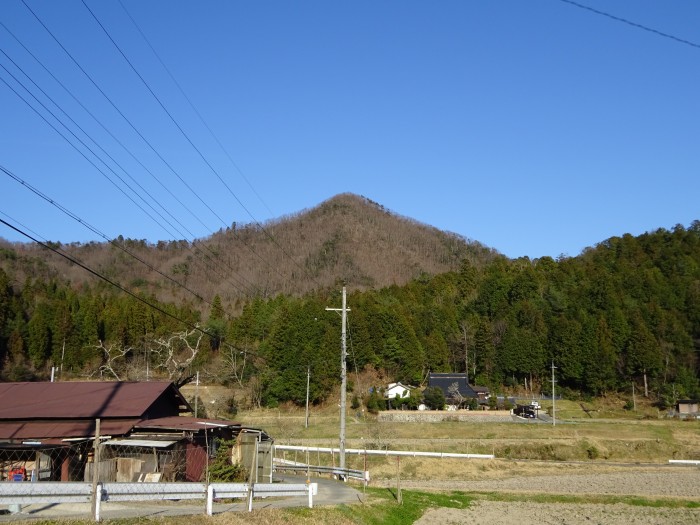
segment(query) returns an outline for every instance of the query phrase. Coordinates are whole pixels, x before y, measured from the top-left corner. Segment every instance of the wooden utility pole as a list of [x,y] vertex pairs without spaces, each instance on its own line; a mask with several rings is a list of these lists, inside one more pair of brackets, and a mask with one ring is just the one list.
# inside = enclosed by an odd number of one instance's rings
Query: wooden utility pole
[[96,521],[99,521],[99,502],[97,501],[98,495],[97,487],[99,479],[100,448],[100,418],[96,418],[96,424],[95,435],[93,447],[93,461],[92,484],[92,514]]
[[346,428],[347,366],[346,362],[347,358],[346,337],[347,312],[351,310],[346,307],[346,287],[343,285],[342,294],[342,306],[340,309],[336,308],[326,308],[327,311],[340,311],[342,320],[341,328],[341,375],[340,410],[340,425],[339,448],[339,467],[345,470],[345,438]]
[[552,414],[553,426],[557,425],[556,424],[555,400],[555,372],[554,372],[557,367],[553,364],[553,360],[551,365],[552,373],[552,380],[551,378],[552,384]]
[[307,369],[306,395],[306,401],[305,424],[305,428],[308,428],[309,424],[309,398],[310,376],[310,365]]

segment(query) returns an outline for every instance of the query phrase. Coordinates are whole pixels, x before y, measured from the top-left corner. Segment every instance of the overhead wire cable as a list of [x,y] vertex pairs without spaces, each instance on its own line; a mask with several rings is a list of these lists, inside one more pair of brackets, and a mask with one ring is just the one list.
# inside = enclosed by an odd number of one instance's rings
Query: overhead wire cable
[[[21,0],[24,5],[44,29],[85,76],[117,112],[168,168],[199,201],[225,226],[228,226],[223,220],[166,160],[116,105],[111,99],[97,83],[78,62],[75,58],[60,41],[31,7],[27,3],[25,0]],[[282,277],[285,278],[281,273],[270,265],[268,261],[261,256],[246,243],[243,241],[244,245],[265,264],[272,269]]]
[[40,240],[19,228],[0,218],[0,222],[26,238],[43,247],[85,270],[94,276],[106,282],[144,304],[168,317],[181,323],[189,328],[211,337],[216,336],[201,328],[197,325],[183,319],[152,303],[135,293],[127,289],[117,282],[103,275],[85,264],[78,259],[52,246],[46,242]]
[[[133,177],[101,146],[74,120],[68,113],[29,76],[4,50],[0,49],[0,53],[6,56],[34,85],[45,97],[49,100],[87,137],[111,160],[145,193],[168,214],[194,238],[194,234],[175,217],[154,197]],[[186,238],[185,234],[169,221],[161,214],[146,202],[141,195],[134,191],[133,188],[130,188],[135,194],[165,221],[182,236]],[[209,269],[213,269],[223,280],[232,279],[232,277],[227,277],[216,268],[216,262],[212,260],[206,253],[205,256],[210,263]],[[235,288],[241,292],[246,293],[238,285],[233,283]],[[247,282],[254,290],[254,285],[248,281],[241,275],[242,280]],[[214,255],[209,248],[205,246],[207,251],[212,255]],[[22,84],[23,88],[29,92],[29,90]],[[171,234],[171,235],[175,240],[177,237]],[[53,116],[58,120],[58,119],[54,114]],[[92,153],[97,157],[97,156],[93,151]],[[162,227],[158,222],[155,223],[158,224]],[[193,246],[195,242],[193,239]],[[190,247],[187,248],[192,251]]]
[[115,240],[110,238],[96,227],[81,218],[76,214],[39,190],[2,165],[0,165],[0,171],[4,172],[6,175],[28,189],[33,193],[61,211],[68,216],[102,238],[106,241],[130,256],[179,287],[187,291],[203,302],[213,306],[212,302],[204,298],[198,293],[172,277],[162,272]]
[[[116,106],[111,100],[104,92],[94,81],[81,66],[77,62],[67,50],[56,38],[50,31],[48,28],[29,7],[24,1],[25,0],[22,0],[25,5],[32,13],[39,22],[45,29],[54,39],[58,44],[64,51],[73,61],[76,65],[83,73],[83,74],[87,76],[87,77],[100,92],[107,100],[118,113],[122,116],[132,128],[146,143],[159,157],[163,161],[165,162],[166,166],[168,166],[179,178],[179,176],[173,169],[160,155],[138,130],[133,125],[129,120]],[[234,269],[229,266],[231,265],[227,265],[229,268],[233,273],[233,274],[237,274],[237,276],[241,279],[239,280],[245,281],[249,284],[245,285],[242,286],[252,287],[251,288],[252,290],[256,290],[257,288],[257,286],[251,282],[242,275],[237,273]],[[214,257],[216,257],[216,256],[206,244],[202,244],[203,247],[204,245],[204,250],[206,250],[211,256],[209,256],[205,254],[205,256],[211,263],[211,264],[215,265],[216,263],[213,261],[212,256]],[[32,54],[29,51],[24,45],[20,42],[19,41],[15,35],[11,33],[7,27],[3,25],[3,27],[12,35],[15,40],[17,40],[28,53],[39,62],[37,58]],[[201,243],[198,243],[194,237],[194,234],[191,234],[193,239],[191,242],[192,242],[192,244],[197,246],[198,247],[199,247]],[[90,113],[100,125],[104,128],[104,126],[99,122],[100,121],[93,116],[81,102],[80,105]],[[219,274],[219,275],[222,279],[227,280],[231,279],[232,277],[230,276],[228,277],[220,273]],[[56,81],[60,83],[56,77],[44,66],[40,63],[44,69],[46,69]],[[61,82],[62,87],[68,91],[74,99],[78,100],[77,99],[73,94],[69,92],[71,91],[66,89]],[[155,177],[147,168],[145,168],[141,162],[136,159],[139,164],[143,166],[151,175]],[[174,235],[173,236],[172,232],[168,232],[168,233],[172,238],[176,239],[178,237]],[[160,180],[156,178],[156,179],[161,185],[165,187],[165,186]],[[164,218],[163,219],[167,222],[174,228],[177,230],[171,223]],[[240,291],[243,291],[236,285],[233,286]],[[208,230],[209,228],[203,223],[200,219],[200,223],[202,223]],[[179,232],[181,236],[185,237],[186,236],[181,233],[183,232]],[[201,197],[199,197],[195,192],[195,196],[197,196],[201,201]],[[122,145],[126,151],[130,151]],[[112,135],[110,131],[110,135],[115,138],[113,134]],[[149,218],[150,216],[152,220],[153,218],[149,213]],[[143,201],[143,199],[139,194],[139,196]],[[168,190],[171,194],[172,196],[172,194],[173,193]],[[188,187],[192,192],[191,188]],[[181,202],[179,199],[178,200],[178,202]],[[257,293],[258,292],[254,292],[253,294]],[[138,194],[136,191],[135,193],[138,195]],[[178,220],[177,222],[181,224]],[[121,189],[120,191],[121,191],[124,193]],[[138,207],[142,209],[140,206]],[[162,216],[160,213],[159,216],[160,214],[162,218]],[[54,118],[56,118],[55,115]],[[155,221],[156,223],[158,222],[156,221]],[[161,225],[160,225],[161,227],[163,226]],[[133,158],[133,153],[132,156]],[[185,184],[187,185],[186,182]],[[36,98],[35,96],[34,98]],[[44,120],[46,120],[45,118]],[[99,171],[101,171],[100,169]],[[112,169],[111,171],[113,171]],[[177,220],[176,218],[175,220]],[[14,64],[14,61],[13,62]],[[25,74],[26,76],[26,73]],[[26,87],[25,88],[26,90]],[[26,100],[25,101],[26,103]],[[55,105],[55,102],[54,103]],[[64,126],[65,128],[65,125]],[[93,153],[94,155],[94,152]],[[104,164],[104,161],[103,162]],[[103,174],[104,176],[104,173]],[[114,185],[114,182],[113,183]],[[133,189],[132,190],[133,192]],[[133,202],[133,199],[132,200]],[[206,203],[205,204],[206,206]],[[152,206],[151,207],[152,209]]]
[[156,155],[183,184],[207,209],[225,225],[227,225],[223,220],[186,181],[156,149],[116,105],[104,91],[79,63],[54,34],[37,14],[26,2],[26,0],[20,0],[45,30],[93,85],[142,140],[143,140]]
[[[75,126],[105,155],[144,193],[149,197],[157,204],[187,231],[192,235],[186,227],[171,214],[168,211],[149,191],[145,188],[111,155],[79,124],[43,89],[1,48],[0,51],[7,59],[11,61],[16,68],[23,73],[28,80],[59,110],[69,119],[71,123]],[[145,203],[166,222],[182,236],[185,235],[180,231],[158,211],[147,203],[143,197],[131,187],[127,186]],[[25,85],[21,83],[13,76],[13,77],[26,91],[31,93]],[[99,158],[93,151],[91,151],[95,156]],[[58,120],[58,116],[52,115]]]
[[[74,94],[29,48],[4,24],[0,20],[0,26],[4,28],[23,49],[47,72],[51,77],[108,135],[142,168],[184,209],[206,229],[210,231],[209,226],[196,214],[165,184],[116,136],[94,114],[91,110],[84,105]],[[194,234],[191,235],[194,239]]]
[[611,19],[660,36],[694,48],[700,48],[700,44],[681,38],[675,36],[635,22],[625,18],[617,16],[571,0],[559,0],[560,2],[572,5],[579,8]]
[[[31,231],[35,235],[33,236],[4,220],[0,218],[1,223],[40,246],[51,251],[63,258],[85,270],[94,276],[104,281],[149,307],[182,324],[191,329],[195,330],[204,335],[211,337],[217,337],[216,335],[209,332],[198,325],[185,320],[146,300],[142,297],[132,292],[117,282],[101,274],[78,259],[49,244],[47,240],[42,241],[38,239],[39,235],[29,228],[23,227]],[[240,352],[250,354],[254,357],[267,361],[267,358],[255,352],[247,350]],[[230,343],[223,341],[221,343],[230,348],[236,350],[241,350]],[[0,214],[21,225],[21,223],[0,210]]]
[[203,117],[191,99],[184,90],[171,71],[164,62],[139,25],[124,4],[122,0],[118,0],[120,5],[136,29],[179,91],[188,103],[191,108],[233,166],[243,179],[251,190],[271,215],[275,214],[258,193],[250,181],[234,160],[228,151]]
[[[91,159],[52,123],[37,109],[13,87],[9,84],[5,78],[0,77],[0,80],[24,102],[57,133],[82,156],[125,196],[135,205],[149,217],[162,227],[169,235],[175,237],[146,210],[138,203]],[[90,148],[71,130],[64,125],[49,109],[30,92],[29,94],[36,99],[43,108],[57,120],[60,124],[66,128],[69,133],[89,151],[94,154]],[[17,80],[2,63],[0,67],[16,80]],[[111,167],[105,164],[103,160],[98,157],[96,157],[112,171]],[[119,179],[119,176],[115,174]],[[125,183],[128,188],[129,186]]]
[[[256,219],[221,176],[218,172],[191,139],[154,91],[149,84],[136,68],[113,38],[109,32],[90,8],[84,0],[81,0],[87,10],[129,66],[179,131],[182,135],[203,161],[239,204],[253,220],[264,233],[273,241],[294,264],[298,264],[277,242]],[[244,243],[248,249],[265,264],[283,278],[284,276],[248,244]],[[223,226],[229,226],[222,220]]]
[[[136,68],[99,19],[84,0],[81,1],[85,7],[123,58],[127,63],[172,122],[210,170],[218,179],[243,209],[251,218],[260,229],[282,252],[290,261],[313,279],[320,287],[320,283],[310,274],[308,270],[299,264],[279,243],[255,217],[239,198],[192,140],[172,114],[166,107],[145,79]],[[269,266],[268,262],[257,254],[252,248],[246,244],[253,253]],[[285,278],[279,271],[270,266],[281,277]]]

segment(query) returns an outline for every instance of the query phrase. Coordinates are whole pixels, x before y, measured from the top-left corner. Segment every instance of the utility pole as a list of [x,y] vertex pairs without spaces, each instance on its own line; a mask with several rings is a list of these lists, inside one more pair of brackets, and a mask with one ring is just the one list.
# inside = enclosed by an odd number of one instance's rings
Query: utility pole
[[307,369],[307,373],[306,394],[306,403],[305,424],[305,428],[308,428],[309,424],[309,397],[310,375],[310,365]]
[[326,308],[327,311],[340,311],[342,320],[341,339],[341,385],[340,408],[340,425],[339,448],[339,465],[340,469],[345,469],[345,437],[346,423],[347,371],[346,358],[347,354],[346,343],[346,336],[347,314],[349,310],[346,305],[346,287],[343,285],[342,294],[342,308]]
[[61,359],[60,368],[60,372],[59,377],[62,381],[63,368],[63,366],[65,351],[65,338],[63,341],[62,348]]
[[553,360],[551,365],[552,373],[552,412],[553,426],[557,425],[556,424],[555,400],[555,370],[557,367],[553,364]]
[[199,391],[199,371],[197,371],[196,374],[196,379],[195,400],[195,404],[194,417],[196,418],[198,417],[198,413]]

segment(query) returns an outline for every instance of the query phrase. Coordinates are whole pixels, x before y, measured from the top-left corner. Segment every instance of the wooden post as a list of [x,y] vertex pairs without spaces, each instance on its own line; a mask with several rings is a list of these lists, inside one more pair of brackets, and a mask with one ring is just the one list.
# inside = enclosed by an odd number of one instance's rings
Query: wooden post
[[402,495],[400,481],[400,456],[397,456],[397,500],[398,504],[402,504]]
[[93,455],[92,490],[92,514],[95,521],[100,521],[100,505],[98,501],[98,497],[101,497],[101,491],[98,491],[99,465],[100,459],[100,418],[96,418],[96,424],[95,437],[93,447]]

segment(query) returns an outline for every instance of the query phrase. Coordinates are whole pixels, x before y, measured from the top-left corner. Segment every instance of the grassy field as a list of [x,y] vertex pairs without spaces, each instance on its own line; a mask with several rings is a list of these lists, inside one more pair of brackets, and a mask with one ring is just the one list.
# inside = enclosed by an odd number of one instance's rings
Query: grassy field
[[[347,448],[403,450],[492,454],[498,458],[512,460],[545,460],[605,463],[667,463],[669,459],[700,459],[700,422],[659,418],[655,410],[648,407],[637,412],[614,410],[607,401],[603,400],[597,403],[589,403],[589,417],[576,402],[561,401],[557,403],[558,425],[470,422],[408,423],[378,422],[375,416],[347,417]],[[337,408],[316,409],[312,412],[309,428],[304,428],[304,411],[296,408],[289,407],[273,410],[260,410],[238,414],[238,419],[245,424],[262,427],[273,436],[278,444],[287,444],[337,447],[339,422]],[[388,459],[369,457],[371,469],[380,473]],[[441,460],[439,470],[441,477],[449,477],[452,471],[447,461]],[[363,465],[366,458],[349,456],[349,463],[355,467]],[[416,467],[416,472],[425,472],[427,460],[422,460],[423,468]],[[321,463],[329,459],[318,457]],[[458,468],[461,476],[465,472]]]

